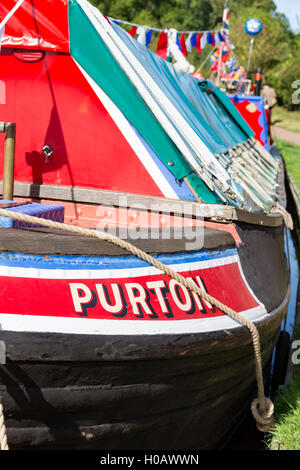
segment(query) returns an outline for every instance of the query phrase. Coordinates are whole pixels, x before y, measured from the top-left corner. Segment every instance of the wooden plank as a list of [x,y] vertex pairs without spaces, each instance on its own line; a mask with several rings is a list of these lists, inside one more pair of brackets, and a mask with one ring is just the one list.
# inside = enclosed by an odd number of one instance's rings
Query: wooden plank
[[[109,206],[133,208],[139,210],[167,213],[173,212],[175,216],[195,217],[200,214],[206,219],[210,220],[225,221],[238,221],[256,225],[261,225],[273,227],[282,225],[283,219],[281,215],[267,215],[263,213],[253,213],[232,207],[223,205],[201,204],[194,202],[147,196],[113,191],[108,191],[86,188],[63,186],[31,184],[27,183],[15,182],[14,189],[14,196],[19,197],[43,199],[51,199],[54,201],[68,201]],[[2,192],[3,185],[0,181],[0,192]]]
[[[58,230],[42,229],[18,229],[0,228],[0,252],[16,252],[28,254],[59,254],[63,255],[112,256],[128,255],[128,252],[108,242],[75,234],[72,234]],[[127,241],[149,253],[170,253],[216,249],[224,247],[235,246],[235,241],[231,234],[222,231],[209,228],[204,228],[204,238],[198,234],[198,239],[194,230],[190,228],[184,228],[184,232],[182,237],[177,239],[171,236],[169,231],[165,229],[160,229],[157,233],[158,237],[155,239],[151,239],[147,229],[142,229],[139,233],[140,239],[134,239],[129,236]],[[136,231],[132,234],[136,235]]]

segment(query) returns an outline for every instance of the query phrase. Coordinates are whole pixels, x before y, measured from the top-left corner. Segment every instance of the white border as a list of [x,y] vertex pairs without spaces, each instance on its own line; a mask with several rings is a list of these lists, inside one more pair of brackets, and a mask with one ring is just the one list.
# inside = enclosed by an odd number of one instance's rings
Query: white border
[[[137,267],[118,269],[87,269],[67,269],[57,268],[47,269],[4,266],[0,266],[0,276],[22,278],[45,279],[81,279],[83,282],[87,279],[111,279],[150,276],[162,274],[162,271],[150,265],[146,267]],[[237,263],[241,272],[241,268],[238,255],[233,255],[214,259],[202,260],[191,262],[172,264],[167,265],[174,271],[179,272],[196,271]],[[244,276],[242,276],[245,283],[250,291]]]
[[[197,319],[177,320],[118,320],[79,318],[52,317],[46,316],[7,314],[0,314],[0,330],[20,332],[57,333],[74,334],[97,335],[113,336],[114,335],[146,335],[169,334],[179,334],[200,333],[233,329],[242,325],[227,316],[223,316]],[[244,317],[250,321],[257,321],[266,319],[269,315],[261,304],[260,306],[240,313]]]
[[[201,333],[222,330],[231,330],[241,325],[226,315],[208,318],[179,320],[138,320],[75,318],[49,316],[6,314],[2,313],[0,317],[0,330],[20,332],[57,333],[72,334],[99,335],[144,335]],[[240,274],[249,292],[259,306],[239,313],[249,321],[261,321],[269,316],[264,305],[259,301],[248,284],[243,272],[238,255],[234,255],[229,257],[182,264],[172,265],[172,269],[181,272],[205,269],[234,263],[238,264]],[[160,271],[153,267],[147,268],[137,268],[106,271],[97,271],[97,275],[91,278],[104,278],[130,276],[135,277],[160,273]],[[39,270],[43,275],[37,277],[45,279],[58,279],[62,277],[57,275],[65,270]],[[8,268],[19,272],[30,271],[31,275],[26,277],[32,277],[32,269],[24,268]],[[77,278],[84,280],[83,274],[85,271],[79,270],[81,275]],[[70,270],[73,279],[75,270]],[[103,276],[104,272],[107,277]]]
[[73,60],[109,114],[127,141],[134,151],[136,155],[162,193],[166,198],[179,199],[178,195],[176,193],[163,174],[157,166],[149,153],[123,114],[108,96],[100,87],[86,72],[72,56]]

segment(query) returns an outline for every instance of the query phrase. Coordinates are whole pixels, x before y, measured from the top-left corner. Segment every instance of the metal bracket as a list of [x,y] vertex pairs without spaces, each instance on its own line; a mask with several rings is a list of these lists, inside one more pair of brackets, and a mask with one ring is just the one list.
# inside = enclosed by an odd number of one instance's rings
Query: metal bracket
[[11,128],[15,129],[16,125],[15,123],[9,122],[1,122],[0,120],[0,132],[5,133]]
[[14,184],[14,171],[15,149],[15,144],[16,124],[9,122],[0,122],[0,132],[5,132],[4,154],[3,175],[3,199],[9,200],[13,200]]
[[45,158],[45,162],[48,163],[53,153],[53,148],[49,145],[45,145],[42,150],[42,152]]

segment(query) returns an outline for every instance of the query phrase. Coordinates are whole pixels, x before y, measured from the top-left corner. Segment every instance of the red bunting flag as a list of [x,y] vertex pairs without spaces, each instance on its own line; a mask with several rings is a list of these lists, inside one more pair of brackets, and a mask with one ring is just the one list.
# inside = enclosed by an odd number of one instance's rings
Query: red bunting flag
[[200,70],[196,71],[195,73],[191,74],[192,76],[198,78],[198,79],[202,79],[204,78]]
[[112,24],[108,16],[104,15],[103,15],[106,20],[107,20],[110,25],[112,25]]
[[210,69],[212,71],[217,71],[219,66],[219,60],[216,60]]
[[158,40],[157,49],[157,54],[163,58],[164,59],[168,58],[167,57],[168,41],[168,36],[166,32],[161,32]]
[[201,39],[202,33],[199,33],[196,38],[196,42],[195,46],[194,46],[198,53],[200,54],[202,53],[201,44]]
[[180,40],[180,45],[181,51],[184,56],[187,56],[188,54],[186,46],[185,33],[183,33]]
[[222,55],[222,62],[225,63],[228,61],[231,55],[231,51],[229,47],[227,45],[223,45],[225,46],[221,47]]
[[128,32],[132,37],[134,37],[136,33],[137,29],[137,26],[133,26]]

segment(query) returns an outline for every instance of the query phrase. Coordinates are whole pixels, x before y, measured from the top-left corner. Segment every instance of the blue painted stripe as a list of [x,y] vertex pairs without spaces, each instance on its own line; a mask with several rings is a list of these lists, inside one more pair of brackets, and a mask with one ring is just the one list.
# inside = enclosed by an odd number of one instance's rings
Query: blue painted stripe
[[[22,202],[22,205],[13,206],[7,208],[9,211],[32,216],[38,217],[55,221],[60,222],[64,222],[64,206],[55,204],[36,203],[32,202],[28,204],[24,202],[20,201],[16,201],[0,200],[0,207],[6,204],[14,203],[18,203]],[[4,216],[0,216],[0,227],[11,227],[15,228],[34,227],[40,226],[36,224],[30,224],[26,222],[17,221]]]
[[[114,257],[98,257],[47,255],[47,258],[43,255],[29,255],[18,253],[0,253],[0,266],[45,269],[72,269],[76,270],[87,269],[96,270],[137,268],[148,267],[148,263],[134,256]],[[203,251],[186,254],[172,254],[168,255],[162,254],[152,256],[156,259],[165,264],[179,264],[197,262],[224,258],[236,255],[237,249],[227,249],[222,251],[213,251],[215,252]]]
[[143,138],[133,125],[132,127],[139,139],[142,143],[155,164],[168,182],[180,200],[195,201],[195,198],[189,188],[183,180],[177,182],[174,176],[166,166],[162,162],[149,145]]

